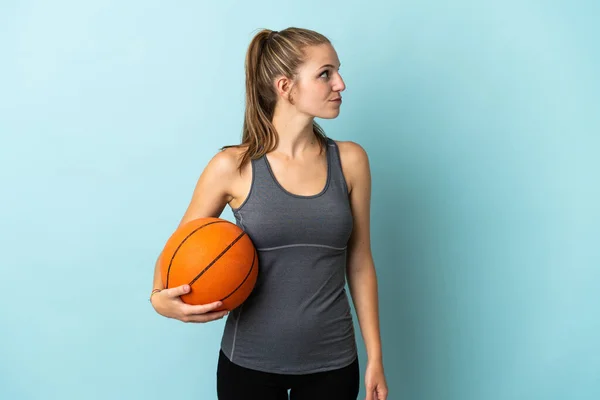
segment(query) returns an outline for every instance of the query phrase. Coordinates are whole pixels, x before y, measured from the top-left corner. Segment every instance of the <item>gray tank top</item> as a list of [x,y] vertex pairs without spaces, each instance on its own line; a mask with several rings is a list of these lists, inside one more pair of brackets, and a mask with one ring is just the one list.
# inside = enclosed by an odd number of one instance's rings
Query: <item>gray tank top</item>
[[259,257],[259,271],[255,288],[244,303],[230,312],[227,317],[221,342],[221,349],[232,362],[244,367],[267,372],[289,374],[303,374],[331,370],[349,365],[358,356],[353,322],[349,300],[345,289],[346,251],[353,224],[346,183],[342,171],[337,143],[327,137],[327,181],[321,192],[310,196],[301,196],[286,191],[277,181],[265,156],[252,161],[252,183],[248,198],[236,209],[232,209],[237,223],[252,239]]

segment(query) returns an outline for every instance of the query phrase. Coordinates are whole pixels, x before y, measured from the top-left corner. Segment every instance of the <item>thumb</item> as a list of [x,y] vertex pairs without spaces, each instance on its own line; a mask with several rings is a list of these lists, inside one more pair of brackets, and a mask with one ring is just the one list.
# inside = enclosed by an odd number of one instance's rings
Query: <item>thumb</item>
[[173,298],[178,297],[187,293],[191,290],[188,284],[183,284],[185,285],[178,286],[173,288],[165,289],[166,293],[168,296]]

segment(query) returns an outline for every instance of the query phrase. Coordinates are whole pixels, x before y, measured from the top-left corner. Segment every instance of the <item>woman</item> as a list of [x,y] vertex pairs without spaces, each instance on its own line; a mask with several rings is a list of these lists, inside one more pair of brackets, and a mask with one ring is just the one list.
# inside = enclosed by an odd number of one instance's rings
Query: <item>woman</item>
[[[246,56],[246,105],[242,144],[226,146],[210,160],[198,180],[190,203],[179,225],[200,217],[219,217],[227,204],[231,207],[238,225],[248,233],[259,253],[259,276],[254,290],[243,304],[228,314],[222,339],[217,372],[218,399],[288,399],[288,388],[292,399],[356,399],[359,391],[359,369],[354,328],[345,286],[347,280],[368,354],[365,382],[368,400],[385,400],[388,392],[384,375],[379,327],[376,275],[370,248],[370,174],[368,158],[362,147],[352,142],[338,142],[326,137],[314,118],[334,118],[339,115],[344,82],[338,71],[340,65],[336,52],[327,38],[312,30],[289,28],[280,32],[263,30],[253,38]],[[183,303],[179,296],[189,291],[188,285],[164,290],[157,264],[151,301],[158,314],[188,322],[209,322],[223,317],[228,313],[213,311],[220,303],[193,306]]]

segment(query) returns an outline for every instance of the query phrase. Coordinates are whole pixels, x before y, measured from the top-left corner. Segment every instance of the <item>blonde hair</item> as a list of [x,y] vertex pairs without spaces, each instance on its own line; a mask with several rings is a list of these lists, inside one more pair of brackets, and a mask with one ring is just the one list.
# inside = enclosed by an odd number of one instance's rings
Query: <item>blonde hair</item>
[[[278,141],[278,135],[272,123],[273,114],[277,99],[277,95],[274,84],[275,77],[282,75],[291,79],[295,77],[299,68],[306,60],[305,47],[331,43],[325,36],[312,30],[293,27],[289,27],[282,31],[262,30],[255,35],[248,48],[245,60],[245,110],[241,144],[221,147],[223,148],[246,146],[238,168],[241,173],[242,168],[249,160],[259,158],[276,148]],[[313,131],[319,142],[321,151],[326,144],[326,136],[323,130],[317,123],[313,121]],[[288,100],[293,103],[293,98]]]

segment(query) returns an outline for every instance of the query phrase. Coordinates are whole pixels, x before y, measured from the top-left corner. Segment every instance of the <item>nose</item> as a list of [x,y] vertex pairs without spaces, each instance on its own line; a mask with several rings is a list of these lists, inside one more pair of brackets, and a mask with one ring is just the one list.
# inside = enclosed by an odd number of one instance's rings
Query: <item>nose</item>
[[337,74],[337,78],[334,83],[333,88],[334,91],[338,91],[340,92],[344,91],[346,87],[344,81],[339,73]]

